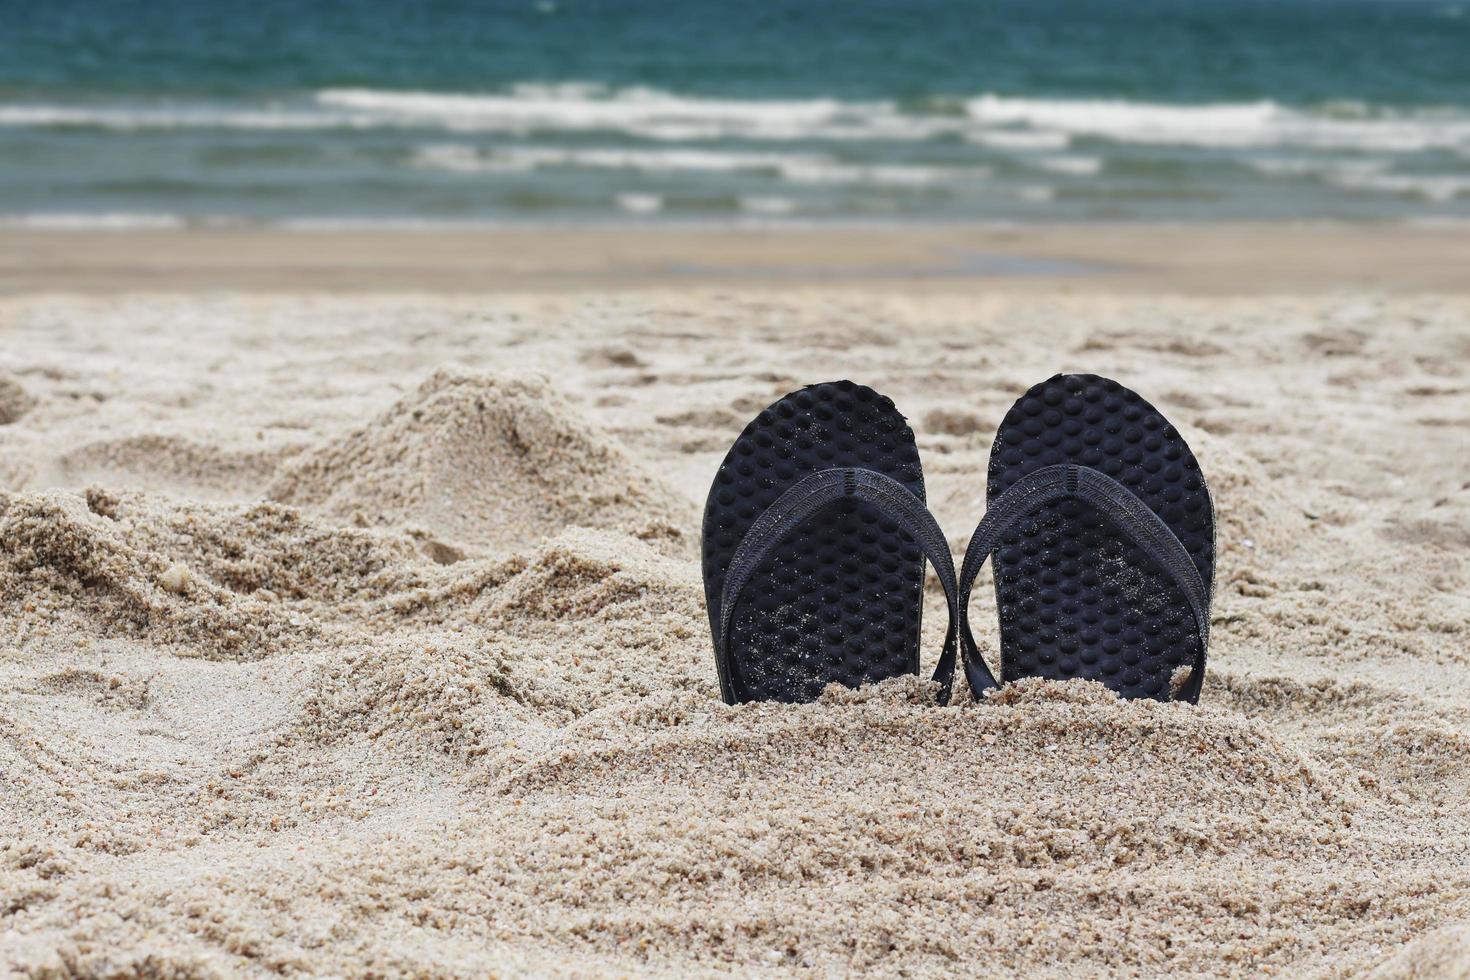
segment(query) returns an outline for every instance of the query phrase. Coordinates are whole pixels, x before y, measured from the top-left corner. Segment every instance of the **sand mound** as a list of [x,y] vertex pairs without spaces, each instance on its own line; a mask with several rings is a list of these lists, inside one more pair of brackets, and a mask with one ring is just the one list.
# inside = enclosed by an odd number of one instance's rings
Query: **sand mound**
[[268,502],[247,506],[224,506],[187,503],[139,492],[113,492],[91,487],[84,496],[89,511],[109,521],[135,547],[156,556],[159,561],[185,569],[191,579],[211,583],[236,594],[294,607],[297,611],[335,618],[352,615],[376,602],[439,581],[417,542],[409,537],[353,528],[337,528],[313,521],[294,508]]
[[615,533],[573,528],[535,550],[523,570],[481,604],[475,615],[483,621],[497,621],[511,629],[527,623],[561,622],[594,626],[623,619],[647,623],[653,632],[673,630],[677,639],[689,639],[685,626],[705,621],[702,586],[697,567],[661,555],[647,545]]
[[510,732],[527,727],[562,724],[606,704],[667,690],[693,691],[705,699],[716,694],[708,655],[701,642],[705,624],[699,583],[690,568],[624,536],[578,529],[566,532],[532,552],[500,562],[466,562],[435,587],[405,592],[378,604],[370,612],[380,630],[397,627],[398,637],[368,644],[324,663],[313,680],[301,727],[314,740],[329,743],[356,732],[397,745],[429,744],[441,752],[469,758],[504,752]]
[[0,425],[8,425],[17,421],[33,407],[35,401],[18,382],[6,375],[0,373]]
[[120,633],[168,645],[180,654],[219,659],[258,659],[313,636],[312,628],[260,599],[236,593],[195,574],[161,552],[140,547],[102,513],[89,509],[88,501],[72,494],[49,493],[0,495],[0,539],[7,543],[0,555],[0,594],[7,603],[24,604],[29,623],[2,622],[8,628],[22,627],[9,638],[44,636],[62,630],[80,630],[91,637]]
[[543,379],[486,377],[440,371],[368,426],[294,464],[269,488],[270,497],[369,525],[419,526],[452,541],[506,550],[527,546],[570,525],[638,530],[651,536],[676,537],[694,525],[693,507],[581,417]]
[[33,636],[75,629],[95,638],[119,633],[165,644],[178,655],[251,661],[297,650],[326,634],[355,628],[354,623],[414,602],[413,597],[442,584],[445,576],[414,539],[358,529],[327,527],[308,521],[295,509],[272,503],[237,508],[184,503],[139,492],[111,492],[94,487],[82,495],[50,492],[0,495],[0,537],[8,545],[0,554],[0,596],[26,604]]

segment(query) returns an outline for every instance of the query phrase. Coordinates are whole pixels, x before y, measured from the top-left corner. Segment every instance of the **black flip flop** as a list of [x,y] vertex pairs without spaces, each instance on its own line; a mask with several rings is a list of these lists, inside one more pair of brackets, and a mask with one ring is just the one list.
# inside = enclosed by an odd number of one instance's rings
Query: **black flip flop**
[[1214,521],[1211,497],[1197,460],[1177,430],[1145,399],[1115,382],[1092,375],[1057,375],[1024,393],[1004,418],[992,448],[988,475],[987,512],[971,540],[960,575],[961,632],[968,679],[977,696],[997,683],[975,649],[965,608],[979,568],[993,551],[1000,625],[1002,682],[1029,676],[1095,679],[1124,696],[1197,702],[1205,670],[1214,561]]
[[809,386],[779,399],[748,424],[723,460],[709,493],[703,519],[703,573],[722,696],[729,703],[763,700],[802,702],[814,700],[832,681],[851,687],[918,671],[925,557],[935,564],[949,603],[950,623],[938,673],[946,700],[958,633],[954,569],[947,542],[924,505],[924,485],[914,434],[890,399],[848,380]]

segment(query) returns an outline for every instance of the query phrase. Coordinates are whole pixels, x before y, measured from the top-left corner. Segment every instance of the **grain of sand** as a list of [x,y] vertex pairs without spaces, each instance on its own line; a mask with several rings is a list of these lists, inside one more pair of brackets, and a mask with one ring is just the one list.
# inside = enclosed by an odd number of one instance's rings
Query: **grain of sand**
[[[1466,299],[999,297],[681,290],[608,296],[31,298],[0,301],[0,972],[46,976],[333,974],[937,974],[1470,975],[1470,309]],[[698,506],[718,458],[751,413],[798,384],[846,375],[891,393],[916,426],[935,513],[959,550],[981,512],[992,429],[1016,393],[1058,369],[1110,374],[1145,393],[1183,428],[1214,484],[1220,527],[1212,660],[1201,707],[1118,702],[1096,685],[1021,683],[984,703],[933,708],[925,683],[904,680],[796,707],[719,704],[697,569]],[[930,584],[929,651],[943,605]],[[994,622],[983,585],[975,617]]]

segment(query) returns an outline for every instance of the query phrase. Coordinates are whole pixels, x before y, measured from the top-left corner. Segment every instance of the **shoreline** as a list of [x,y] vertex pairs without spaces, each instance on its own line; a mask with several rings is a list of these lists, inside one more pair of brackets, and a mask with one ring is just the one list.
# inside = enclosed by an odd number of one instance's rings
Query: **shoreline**
[[465,293],[732,286],[783,289],[823,286],[1038,292],[1164,292],[1205,295],[1353,292],[1470,292],[1470,225],[1283,223],[1205,224],[987,225],[970,224],[747,226],[618,225],[490,226],[461,228],[0,229],[0,294],[256,291]]

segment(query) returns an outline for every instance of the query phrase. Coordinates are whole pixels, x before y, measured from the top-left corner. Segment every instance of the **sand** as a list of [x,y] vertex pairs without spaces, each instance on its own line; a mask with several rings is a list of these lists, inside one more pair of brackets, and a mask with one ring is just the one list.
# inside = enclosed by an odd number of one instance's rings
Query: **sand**
[[[1470,298],[1449,293],[1340,291],[1205,297],[1094,288],[1067,295],[878,282],[854,292],[822,282],[466,295],[16,295],[0,304],[0,973],[44,976],[796,974],[1470,976]],[[1220,517],[1211,665],[1200,707],[1119,702],[1098,685],[1029,683],[939,710],[924,681],[902,680],[799,707],[719,703],[697,564],[699,507],[718,458],[751,413],[800,383],[847,376],[889,392],[915,425],[935,514],[960,552],[982,510],[989,438],[1015,394],[1056,370],[1094,370],[1136,387],[1180,424],[1212,482]],[[943,599],[930,581],[927,657],[937,651]],[[993,625],[993,598],[981,584],[974,618]]]
[[739,226],[672,223],[643,226],[562,224],[484,226],[414,231],[365,227],[286,232],[240,226],[171,231],[79,232],[0,229],[0,295],[11,292],[111,293],[149,291],[453,291],[623,292],[676,287],[805,288],[817,286],[912,293],[972,288],[976,284],[1047,295],[1060,290],[1140,294],[1337,293],[1346,288],[1377,293],[1470,292],[1470,224],[1398,224],[1321,222],[1038,225],[946,223],[772,225],[752,222]]

